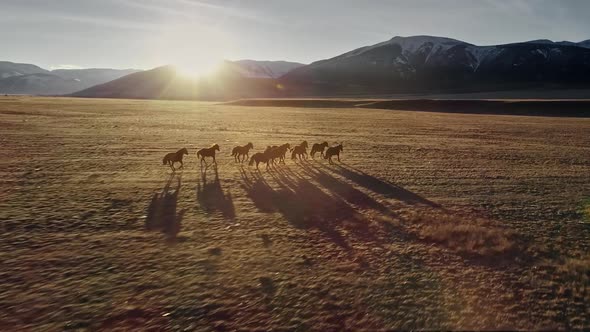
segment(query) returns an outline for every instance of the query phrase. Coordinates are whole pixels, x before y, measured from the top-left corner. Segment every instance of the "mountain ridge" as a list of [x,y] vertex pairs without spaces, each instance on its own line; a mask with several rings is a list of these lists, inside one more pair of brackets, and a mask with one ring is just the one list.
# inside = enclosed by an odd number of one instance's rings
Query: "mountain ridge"
[[358,48],[331,58],[314,62],[307,66],[296,68],[281,78],[281,84],[292,87],[296,94],[386,93],[411,92],[458,89],[500,89],[542,84],[559,84],[564,85],[575,84],[590,85],[590,48],[585,47],[586,41],[578,43],[554,42],[543,40],[486,46],[479,46],[451,38],[424,35],[405,37],[397,36],[383,42]]

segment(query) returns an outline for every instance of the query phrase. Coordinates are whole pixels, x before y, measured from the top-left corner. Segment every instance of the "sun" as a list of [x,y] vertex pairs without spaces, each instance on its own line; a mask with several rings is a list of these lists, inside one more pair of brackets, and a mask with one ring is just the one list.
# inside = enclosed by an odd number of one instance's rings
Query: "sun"
[[155,63],[169,64],[176,68],[178,74],[186,78],[195,79],[203,78],[212,74],[218,70],[226,59],[234,53],[233,48],[235,44],[230,35],[217,26],[208,26],[198,22],[170,21],[163,25],[163,29],[153,36],[153,42],[150,48],[152,49],[151,53]]

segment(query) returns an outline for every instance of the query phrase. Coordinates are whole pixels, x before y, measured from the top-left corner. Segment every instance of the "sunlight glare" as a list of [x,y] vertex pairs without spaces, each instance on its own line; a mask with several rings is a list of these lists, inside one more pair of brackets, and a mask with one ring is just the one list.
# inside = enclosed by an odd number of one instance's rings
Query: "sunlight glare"
[[180,75],[190,78],[196,79],[205,77],[210,75],[214,73],[220,67],[223,60],[221,59],[212,57],[208,59],[207,58],[195,59],[192,61],[185,61],[174,63],[174,66]]
[[202,78],[214,73],[221,65],[231,52],[231,42],[228,35],[219,30],[193,23],[189,24],[181,24],[177,23],[168,25],[167,29],[163,30],[156,39],[157,41],[154,48],[154,56],[159,62],[173,65],[181,76],[194,79]]

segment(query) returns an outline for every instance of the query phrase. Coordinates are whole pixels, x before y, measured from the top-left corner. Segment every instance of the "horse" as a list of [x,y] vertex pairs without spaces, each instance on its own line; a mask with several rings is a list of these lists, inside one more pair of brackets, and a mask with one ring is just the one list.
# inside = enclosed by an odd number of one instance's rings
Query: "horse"
[[270,151],[273,149],[269,146],[264,152],[260,153],[256,153],[250,158],[249,165],[250,166],[254,165],[254,163],[256,163],[256,167],[258,170],[259,163],[266,163],[266,168],[268,171],[269,165],[270,155]]
[[290,145],[289,143],[285,143],[277,148],[277,152],[276,152],[279,156],[280,161],[284,164],[285,164],[285,158],[286,152],[290,149]]
[[278,146],[268,146],[266,150],[265,151],[268,155],[271,162],[274,166],[276,160],[278,159],[278,162],[283,162],[281,163],[285,164],[285,161],[284,161],[286,153],[290,147],[290,143],[285,143],[285,144]]
[[323,158],[324,154],[324,149],[328,147],[328,142],[324,142],[320,144],[316,143],[314,143],[311,149],[311,150],[310,154],[313,159],[316,152],[320,152],[320,153]]
[[220,151],[219,146],[218,144],[215,144],[209,148],[205,148],[201,149],[197,152],[197,157],[201,157],[201,163],[205,162],[206,164],[205,157],[213,157],[213,161],[216,165],[215,152],[216,151]]
[[296,159],[297,155],[299,158],[299,160],[301,160],[303,155],[304,160],[305,159],[307,159],[307,149],[308,145],[307,141],[303,141],[302,143],[296,146],[291,150],[292,154],[292,159]]
[[333,164],[333,162],[331,158],[334,156],[337,156],[338,161],[340,162],[340,160],[339,155],[342,150],[343,152],[343,145],[341,142],[340,144],[336,146],[330,147],[326,150],[324,157],[326,159],[328,159],[330,164]]
[[163,161],[163,165],[164,165],[168,164],[171,168],[174,172],[175,171],[174,164],[176,162],[180,162],[181,164],[180,169],[184,168],[183,167],[183,155],[188,155],[188,152],[186,148],[183,148],[174,153],[169,153],[164,156]]
[[[233,148],[231,156],[234,156],[235,162],[242,162],[248,160],[249,156],[249,150],[253,148],[253,144],[250,142],[244,146],[237,146]],[[241,155],[242,159],[240,160]]]

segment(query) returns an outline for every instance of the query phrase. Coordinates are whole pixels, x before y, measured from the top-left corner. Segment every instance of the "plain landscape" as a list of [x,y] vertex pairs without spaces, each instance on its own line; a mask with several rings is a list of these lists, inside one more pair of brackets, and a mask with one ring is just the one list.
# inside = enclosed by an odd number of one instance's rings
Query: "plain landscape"
[[[590,326],[590,255],[590,118],[583,112],[571,117],[540,116],[533,109],[566,107],[559,104],[527,104],[529,114],[473,114],[481,104],[460,105],[464,113],[432,112],[438,105],[415,112],[386,101],[359,107],[359,101],[243,101],[232,103],[146,100],[51,98],[0,96],[0,243],[1,247],[0,330],[229,330],[550,329],[582,329]],[[318,156],[302,161],[287,160],[266,170],[234,162],[230,149],[252,141],[255,154],[269,145],[343,142],[341,161],[332,165]],[[161,163],[163,155],[187,147],[183,170],[173,172]],[[200,165],[195,151],[219,143],[218,165]]]

